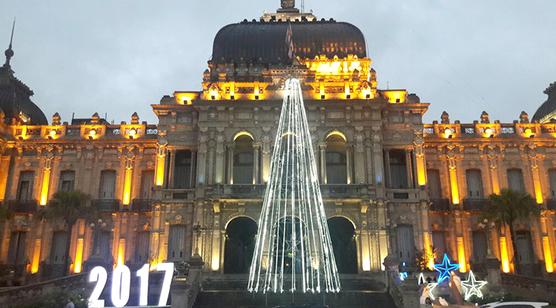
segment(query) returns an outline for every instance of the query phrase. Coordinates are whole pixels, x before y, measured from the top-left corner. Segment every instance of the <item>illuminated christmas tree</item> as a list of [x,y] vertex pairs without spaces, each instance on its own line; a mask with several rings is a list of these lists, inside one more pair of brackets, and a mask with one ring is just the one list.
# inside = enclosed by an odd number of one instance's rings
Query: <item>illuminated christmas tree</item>
[[250,270],[248,289],[252,292],[265,292],[281,293],[285,291],[293,292],[297,291],[317,293],[322,292],[340,292],[340,282],[333,251],[318,179],[316,164],[299,79],[288,79],[285,84],[285,94],[270,167],[270,177],[265,194],[260,218],[255,250]]

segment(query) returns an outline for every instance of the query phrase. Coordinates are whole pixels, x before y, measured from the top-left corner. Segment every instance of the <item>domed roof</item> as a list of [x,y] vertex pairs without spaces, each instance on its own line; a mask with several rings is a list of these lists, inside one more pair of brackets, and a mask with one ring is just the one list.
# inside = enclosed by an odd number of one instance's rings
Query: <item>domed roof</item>
[[[286,43],[286,34],[290,23],[280,21],[244,22],[227,25],[219,31],[215,38],[213,47],[212,62],[216,64],[246,62],[253,62],[267,64],[283,64],[292,63],[288,56],[288,47]],[[366,46],[365,39],[361,31],[353,25],[347,22],[324,21],[299,21],[291,23],[296,56],[302,58],[313,58],[318,55],[325,55],[329,58],[336,56],[343,59],[349,55],[355,55],[360,58],[366,57]]]
[[6,61],[4,65],[0,69],[0,108],[4,113],[4,123],[11,124],[13,118],[19,119],[22,112],[27,119],[26,123],[33,125],[49,125],[46,117],[40,108],[32,102],[30,98],[34,93],[30,88],[14,76],[14,72],[11,68],[10,61],[14,54],[11,42],[9,48],[5,51]]
[[550,122],[556,120],[556,82],[554,82],[543,92],[548,95],[547,101],[542,104],[535,113],[533,117],[533,121],[542,122],[540,123]]

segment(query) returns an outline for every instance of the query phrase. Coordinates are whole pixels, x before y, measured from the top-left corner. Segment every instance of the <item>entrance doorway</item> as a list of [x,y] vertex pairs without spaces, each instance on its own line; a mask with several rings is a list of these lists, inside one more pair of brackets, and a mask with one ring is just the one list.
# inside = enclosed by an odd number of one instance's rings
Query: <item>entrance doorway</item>
[[249,218],[245,217],[240,217],[234,219],[227,224],[226,231],[224,263],[224,274],[239,274],[248,273],[252,260],[255,244],[255,236],[257,232],[257,226],[256,222]]
[[328,220],[328,225],[337,266],[339,273],[348,274],[355,274],[358,272],[357,259],[357,254],[355,238],[355,230],[353,224],[348,219],[341,217],[334,217]]

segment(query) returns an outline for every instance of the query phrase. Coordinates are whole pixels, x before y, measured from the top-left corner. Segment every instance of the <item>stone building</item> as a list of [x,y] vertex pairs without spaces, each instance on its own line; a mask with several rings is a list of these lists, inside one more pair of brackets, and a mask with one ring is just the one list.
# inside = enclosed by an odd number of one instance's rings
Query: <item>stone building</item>
[[[556,88],[554,84],[545,92],[550,96],[530,122],[525,112],[513,123],[492,122],[484,111],[479,121],[467,124],[451,121],[445,112],[440,123],[424,124],[422,118],[430,105],[404,89],[377,89],[377,79],[362,31],[349,23],[320,19],[293,7],[293,1],[282,1],[282,8],[256,20],[227,25],[216,34],[212,57],[204,74],[200,91],[176,92],[152,106],[159,124],[142,123],[134,113],[129,123],[111,124],[97,115],[64,123],[56,113],[49,123],[40,109],[31,101],[32,91],[14,76],[10,61],[14,54],[11,47],[6,51],[6,62],[0,70],[0,200],[13,216],[1,223],[0,263],[13,268],[22,277],[49,277],[63,272],[64,260],[69,257],[71,272],[78,273],[92,263],[125,263],[132,267],[148,263],[187,260],[197,252],[205,261],[204,270],[215,275],[248,272],[265,185],[269,177],[270,161],[282,100],[284,82],[290,75],[301,79],[326,210],[340,273],[364,274],[382,271],[385,256],[395,256],[405,269],[415,268],[418,255],[430,256],[448,253],[464,270],[481,269],[490,251],[500,261],[503,272],[513,272],[511,240],[516,242],[524,269],[533,274],[549,275],[553,272],[555,251],[556,176]],[[488,195],[507,187],[531,193],[543,211],[539,221],[521,222],[515,239],[505,230],[501,233],[486,227],[477,217]],[[90,223],[81,219],[68,235],[62,224],[36,220],[36,210],[47,205],[55,192],[74,190],[86,192],[102,213],[101,221]],[[285,44],[289,26],[293,35],[293,47]],[[69,235],[70,255],[65,255]]]

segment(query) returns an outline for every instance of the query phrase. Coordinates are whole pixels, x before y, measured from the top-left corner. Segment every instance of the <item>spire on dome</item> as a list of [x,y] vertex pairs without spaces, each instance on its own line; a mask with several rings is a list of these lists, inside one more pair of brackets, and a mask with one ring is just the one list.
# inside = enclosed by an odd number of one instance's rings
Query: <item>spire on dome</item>
[[7,50],[5,51],[6,61],[4,65],[5,67],[9,67],[11,58],[14,56],[14,52],[12,48],[14,32],[15,30],[16,19],[14,17],[14,21],[13,21],[11,34],[9,46]]

